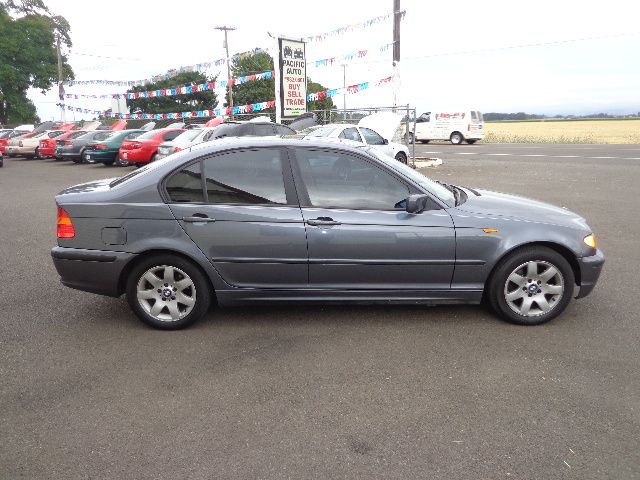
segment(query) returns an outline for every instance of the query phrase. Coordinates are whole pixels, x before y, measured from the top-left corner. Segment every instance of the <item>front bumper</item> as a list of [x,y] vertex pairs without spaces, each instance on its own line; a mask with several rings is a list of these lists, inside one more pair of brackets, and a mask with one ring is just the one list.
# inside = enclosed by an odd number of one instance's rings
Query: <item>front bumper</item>
[[595,254],[587,257],[577,258],[580,271],[580,287],[579,292],[576,298],[582,298],[590,294],[597,282],[605,261],[604,255],[601,250],[597,249]]
[[120,276],[127,263],[137,255],[125,252],[94,250],[61,247],[57,246],[52,249],[51,254],[54,265],[61,278],[61,283],[68,287],[89,292],[108,296],[117,297],[121,294],[120,283]]

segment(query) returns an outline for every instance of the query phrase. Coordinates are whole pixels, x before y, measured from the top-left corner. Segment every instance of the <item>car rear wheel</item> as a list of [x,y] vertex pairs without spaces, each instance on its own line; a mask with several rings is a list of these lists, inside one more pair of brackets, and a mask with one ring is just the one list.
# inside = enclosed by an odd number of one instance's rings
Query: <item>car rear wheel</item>
[[516,251],[501,261],[490,279],[488,287],[488,300],[495,311],[507,321],[522,325],[536,325],[544,323],[560,315],[570,302],[575,282],[573,270],[567,260],[557,252],[545,247],[531,247]]
[[407,155],[403,152],[398,152],[395,157],[396,160],[406,165],[407,163]]
[[201,318],[208,312],[211,300],[209,285],[205,277],[197,267],[189,261],[175,255],[166,254],[147,258],[134,267],[128,277],[126,291],[127,299],[132,309],[141,320],[148,325],[158,329],[171,330],[184,328],[192,324]]
[[464,140],[464,139],[463,135],[459,132],[453,132],[450,137],[450,142],[455,145],[461,144]]

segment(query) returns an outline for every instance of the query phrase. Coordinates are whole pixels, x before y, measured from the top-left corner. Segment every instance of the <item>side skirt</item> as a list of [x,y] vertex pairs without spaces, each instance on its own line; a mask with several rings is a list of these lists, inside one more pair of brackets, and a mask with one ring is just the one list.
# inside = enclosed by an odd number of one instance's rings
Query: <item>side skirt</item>
[[329,303],[378,304],[425,304],[429,305],[442,304],[480,304],[482,297],[482,290],[446,290],[440,291],[432,290],[428,291],[350,290],[332,290],[310,289],[283,290],[269,289],[244,289],[234,289],[216,290],[216,296],[219,304],[223,306],[238,305],[252,303],[286,303],[290,302],[305,303],[318,303],[325,304]]

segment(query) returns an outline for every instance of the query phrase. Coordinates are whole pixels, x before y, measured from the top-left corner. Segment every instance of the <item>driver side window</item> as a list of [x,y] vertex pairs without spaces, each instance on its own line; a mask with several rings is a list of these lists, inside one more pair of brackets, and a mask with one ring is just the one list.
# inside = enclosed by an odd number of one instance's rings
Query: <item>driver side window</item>
[[311,207],[375,210],[392,210],[405,208],[405,201],[409,194],[409,188],[403,183],[376,165],[358,157],[336,151],[296,148],[295,154],[302,178],[307,190]]

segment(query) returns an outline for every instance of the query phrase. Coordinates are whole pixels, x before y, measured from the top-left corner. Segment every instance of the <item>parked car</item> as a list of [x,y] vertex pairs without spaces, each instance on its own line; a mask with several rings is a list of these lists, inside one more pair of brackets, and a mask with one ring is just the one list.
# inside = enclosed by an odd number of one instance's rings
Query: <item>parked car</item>
[[156,156],[158,151],[158,147],[161,143],[173,140],[179,135],[187,130],[181,129],[162,129],[149,131],[135,138],[124,141],[121,146],[117,157],[121,165],[126,165],[133,163],[139,165],[148,163],[156,160]]
[[306,139],[314,139],[318,137],[324,137],[348,140],[366,144],[374,147],[383,153],[392,157],[404,164],[407,164],[409,156],[409,150],[407,146],[401,143],[391,142],[375,131],[370,128],[349,124],[328,124],[326,125],[311,127],[300,132],[301,136]]
[[[158,152],[156,155],[156,161],[169,155],[186,149],[198,144],[208,141],[213,138],[214,132],[218,127],[205,127],[205,128],[184,132],[170,142],[163,142],[158,147]],[[198,132],[195,134],[192,132]]]
[[40,158],[40,140],[52,139],[66,132],[62,130],[54,130],[52,131],[44,131],[31,133],[11,139],[6,148],[8,158],[20,155],[31,158]]
[[585,219],[565,209],[521,197],[435,182],[370,146],[353,147],[335,142],[276,138],[236,138],[201,144],[116,179],[99,180],[71,187],[56,195],[58,244],[51,253],[63,285],[116,298],[124,293],[137,317],[153,327],[167,329],[186,327],[206,314],[213,299],[221,306],[246,303],[294,301],[320,303],[479,303],[484,296],[502,318],[515,323],[529,325],[545,323],[563,312],[578,286],[578,299],[591,293],[605,260]]
[[31,130],[20,129],[20,127],[12,130],[7,130],[3,131],[0,135],[0,153],[6,154],[6,147],[11,139],[19,137],[27,134],[31,132]]
[[[90,131],[84,130],[74,130],[65,133],[54,139],[55,140],[55,144],[49,156],[51,156],[58,160],[69,159],[70,157],[65,157],[61,155],[61,149],[67,146],[72,146],[74,140],[86,135]],[[41,151],[44,152],[43,145],[41,140]],[[49,154],[48,150],[45,151]]]
[[[87,146],[91,143],[104,140],[112,134],[113,132],[109,130],[94,130],[72,139],[64,139],[63,144],[57,143],[55,151],[56,158],[73,160],[76,163],[82,163],[86,161],[84,154]],[[89,163],[96,163],[93,161],[89,161]]]
[[42,158],[54,158],[61,159],[56,156],[56,147],[63,144],[67,139],[71,140],[87,133],[86,131],[68,130],[53,138],[44,138],[39,141],[39,156]]
[[484,121],[482,113],[476,110],[454,109],[425,112],[416,119],[415,132],[410,129],[408,136],[409,143],[416,141],[427,143],[432,140],[447,140],[454,144],[460,144],[465,141],[469,144],[473,144],[484,137]]
[[138,130],[131,129],[127,130],[110,131],[103,140],[91,142],[86,145],[83,155],[84,162],[100,162],[106,165],[126,166],[126,163],[120,161],[118,157],[118,153],[122,143],[126,140],[134,139],[146,132],[143,130]]

